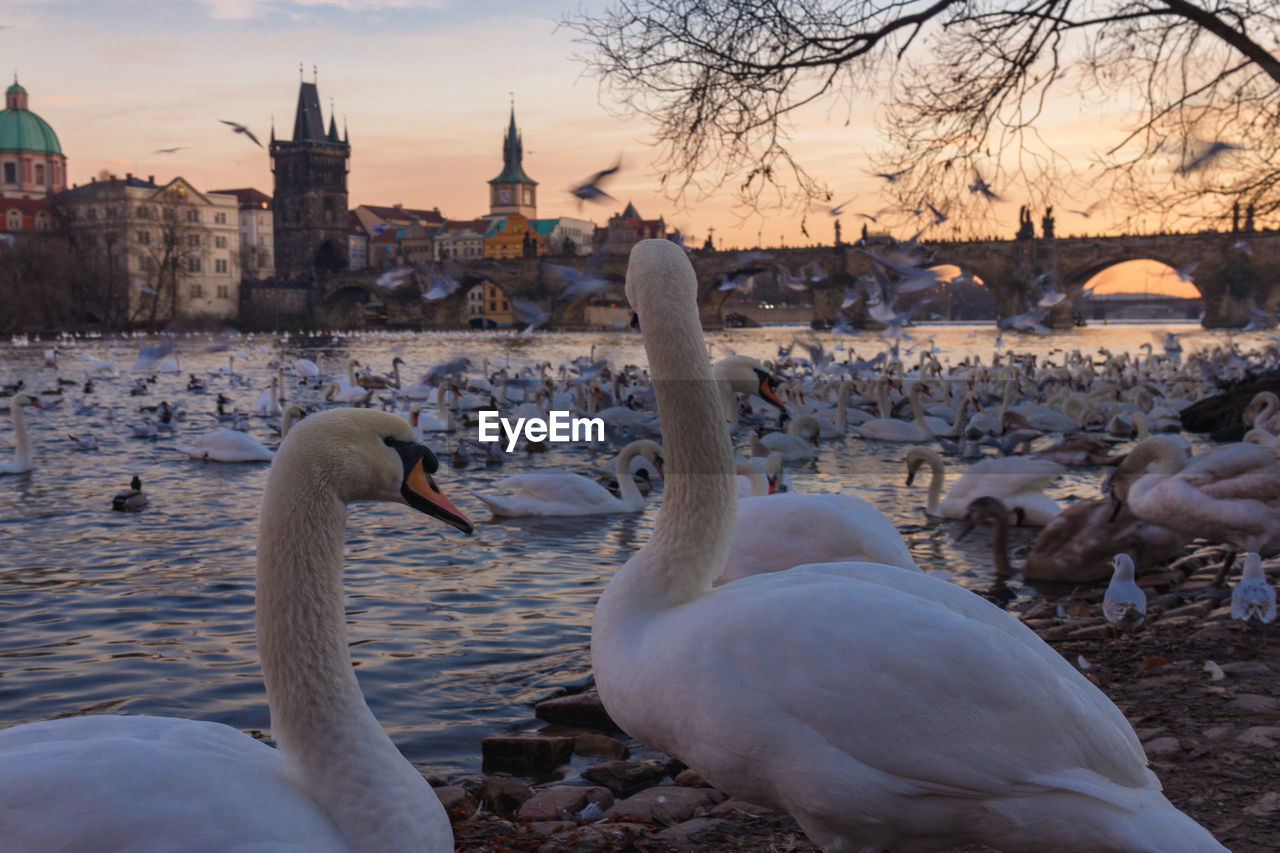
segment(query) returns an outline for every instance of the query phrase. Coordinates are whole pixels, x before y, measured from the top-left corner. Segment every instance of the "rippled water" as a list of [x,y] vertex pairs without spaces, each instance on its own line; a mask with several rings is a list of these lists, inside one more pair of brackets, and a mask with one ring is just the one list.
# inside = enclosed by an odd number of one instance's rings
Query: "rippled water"
[[[183,339],[181,375],[160,375],[145,397],[129,396],[134,358],[148,340],[82,342],[60,349],[59,369],[43,367],[42,344],[0,347],[0,380],[53,390],[58,376],[76,380],[57,409],[27,412],[37,465],[31,474],[0,476],[0,727],[52,717],[98,712],[170,715],[214,720],[245,729],[267,730],[269,722],[253,635],[253,578],[257,510],[268,466],[192,462],[173,448],[222,425],[211,416],[218,391],[247,412],[274,374],[269,359],[305,355],[336,372],[346,353],[384,370],[396,354],[407,360],[409,377],[448,357],[559,364],[590,351],[623,363],[646,363],[639,335],[574,333],[518,337],[457,333],[318,339],[239,338],[236,368],[249,382],[238,388],[216,373],[228,354],[205,352],[206,339]],[[350,509],[346,579],[351,649],[369,705],[408,758],[427,771],[444,774],[479,770],[479,739],[531,719],[528,703],[588,676],[592,605],[612,573],[647,537],[661,497],[651,494],[645,512],[631,516],[495,523],[470,494],[507,475],[541,467],[583,468],[608,456],[579,446],[556,445],[545,455],[512,454],[501,469],[442,469],[439,485],[479,524],[472,538],[397,506],[361,504]],[[905,488],[901,446],[850,439],[824,443],[815,468],[790,472],[799,491],[851,489],[879,505],[899,526],[920,566],[950,568],[966,586],[986,592],[994,584],[985,534],[953,545],[954,523],[924,523],[924,487]],[[1056,347],[1134,351],[1164,325],[1093,326],[1043,338],[1005,337],[1006,346],[1045,354]],[[913,330],[919,344],[932,335],[943,357],[990,356],[995,332],[988,326],[931,326]],[[710,334],[718,356],[727,350],[770,358],[798,329],[766,328]],[[133,439],[129,425],[141,421],[137,406],[179,401],[189,414],[172,438]],[[75,414],[85,364],[74,359],[80,351],[118,362],[121,378],[96,381],[94,412]],[[135,473],[141,477],[151,505],[138,515],[111,512],[110,499]],[[1097,472],[1069,473],[1050,491],[1057,499],[1097,494]],[[1229,335],[1182,326],[1187,351],[1224,343]],[[0,401],[0,458],[12,458],[7,401]],[[274,422],[253,417],[250,433],[274,447]],[[883,346],[870,334],[844,340],[868,357]],[[75,452],[69,434],[98,436],[100,451]],[[296,389],[290,377],[285,396],[315,403],[320,392]],[[184,390],[191,371],[207,379],[207,395]],[[1257,345],[1263,336],[1241,336],[1241,345]],[[1031,537],[1015,531],[1014,545]]]

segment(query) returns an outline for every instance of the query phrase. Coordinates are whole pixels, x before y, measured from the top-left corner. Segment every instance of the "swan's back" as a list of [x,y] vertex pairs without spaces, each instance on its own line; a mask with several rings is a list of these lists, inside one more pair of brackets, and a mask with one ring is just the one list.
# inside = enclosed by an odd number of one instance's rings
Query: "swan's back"
[[[1219,850],[1210,837],[1164,799],[1131,727],[1115,705],[1018,620],[968,591],[920,573],[867,563],[830,563],[744,578],[687,603],[623,625],[609,637],[592,635],[598,683],[612,715],[629,735],[675,756],[731,795],[784,808],[794,815],[814,841],[829,849],[935,849],[977,840],[1010,850]],[[1187,838],[1143,848],[1135,837],[1163,838],[1156,829],[1134,836],[1142,809],[1166,812]],[[606,596],[596,620],[613,618]]]
[[[308,851],[350,851],[329,818],[286,777],[281,753],[228,727],[214,723],[162,717],[97,715],[31,724],[0,731],[0,844],[7,851],[129,851],[135,853],[178,850],[213,853],[235,850]],[[49,803],[57,803],[60,811],[51,815]]]

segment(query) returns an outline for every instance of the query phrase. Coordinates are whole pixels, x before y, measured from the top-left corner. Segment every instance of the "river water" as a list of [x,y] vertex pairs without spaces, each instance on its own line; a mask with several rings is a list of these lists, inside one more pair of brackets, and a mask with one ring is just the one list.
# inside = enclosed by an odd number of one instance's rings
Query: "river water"
[[[204,464],[174,450],[187,439],[224,426],[212,417],[217,392],[247,412],[275,373],[267,362],[304,355],[337,374],[348,354],[383,371],[398,354],[414,378],[433,364],[464,354],[477,364],[563,363],[590,352],[618,363],[646,363],[640,335],[618,332],[535,335],[391,333],[328,338],[243,336],[231,344],[243,387],[216,373],[230,353],[207,351],[209,339],[179,338],[182,374],[160,374],[145,396],[130,396],[135,355],[155,339],[80,340],[59,346],[58,369],[44,366],[45,343],[0,344],[0,381],[54,390],[58,377],[76,380],[55,409],[26,411],[36,459],[33,473],[0,477],[0,726],[86,713],[158,714],[213,720],[247,730],[267,730],[269,717],[256,656],[253,626],[253,586],[256,522],[267,464]],[[479,738],[525,724],[532,718],[529,703],[588,678],[592,605],[614,570],[645,542],[660,502],[660,488],[639,515],[496,523],[473,496],[504,476],[546,466],[582,471],[610,454],[574,445],[554,445],[545,455],[511,454],[502,468],[441,469],[439,485],[478,524],[471,538],[399,506],[360,504],[350,508],[346,581],[351,651],[368,704],[406,756],[424,770],[446,776],[480,770]],[[956,522],[925,523],[925,485],[906,488],[901,445],[846,439],[823,443],[815,468],[791,471],[794,487],[803,491],[851,490],[874,502],[897,523],[920,566],[951,569],[958,582],[990,595],[994,583],[986,532],[952,543]],[[1227,343],[1229,333],[1160,324],[1091,326],[1040,338],[1005,334],[1004,347],[1044,355],[1059,347],[1135,352],[1162,328],[1184,332],[1185,351]],[[991,326],[940,325],[914,328],[915,346],[937,346],[943,359],[992,354],[996,334]],[[732,351],[769,359],[800,330],[794,326],[709,333],[716,357]],[[179,402],[188,414],[173,436],[133,439],[131,424],[142,422],[137,406]],[[92,412],[76,413],[86,366],[77,353],[116,361],[122,376],[95,382]],[[140,475],[151,504],[137,515],[110,511],[111,497]],[[1099,473],[1072,471],[1049,491],[1058,499],[1097,495]],[[866,358],[883,348],[883,339],[868,332],[840,342]],[[12,456],[7,400],[0,400],[0,459]],[[250,433],[274,447],[273,422],[252,417]],[[315,403],[320,391],[296,388],[290,373],[285,397]],[[78,453],[67,435],[97,436],[100,450]],[[186,391],[189,372],[206,379],[208,394]],[[1235,335],[1242,347],[1258,346],[1264,335]],[[1014,545],[1029,542],[1032,534],[1015,531]],[[1014,583],[1006,594],[1035,595]],[[822,334],[829,349],[838,339]]]

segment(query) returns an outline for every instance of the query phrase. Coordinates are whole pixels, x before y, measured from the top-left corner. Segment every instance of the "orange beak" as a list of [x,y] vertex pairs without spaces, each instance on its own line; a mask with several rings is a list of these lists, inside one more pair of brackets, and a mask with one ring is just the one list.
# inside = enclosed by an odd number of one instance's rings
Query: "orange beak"
[[776,381],[763,371],[757,370],[757,374],[760,379],[758,390],[760,397],[780,410],[786,412],[786,406],[778,396],[774,388],[776,385]]
[[471,522],[441,491],[424,466],[425,456],[416,460],[402,483],[401,492],[402,496],[411,507],[437,518],[469,535],[474,529]]

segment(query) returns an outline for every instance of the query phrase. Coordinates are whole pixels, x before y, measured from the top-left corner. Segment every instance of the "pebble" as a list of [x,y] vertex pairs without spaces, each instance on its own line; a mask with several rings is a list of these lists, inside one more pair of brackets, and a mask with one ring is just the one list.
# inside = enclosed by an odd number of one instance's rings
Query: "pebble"
[[1246,729],[1236,736],[1235,740],[1242,743],[1267,749],[1280,745],[1280,726],[1254,726]]
[[1266,695],[1246,693],[1238,693],[1232,703],[1236,707],[1249,711],[1260,712],[1269,712],[1280,711],[1280,699]]
[[558,697],[540,702],[535,705],[535,713],[538,718],[551,722],[608,730],[618,730],[618,726],[609,716],[596,692],[592,692]]
[[657,822],[668,825],[688,820],[725,800],[724,794],[709,788],[695,788],[661,785],[643,790],[617,803],[605,812],[605,819],[635,820],[646,822]]
[[533,792],[529,787],[509,777],[497,776],[488,776],[476,791],[475,796],[486,809],[501,817],[509,819],[513,817],[522,804],[532,798]]
[[482,760],[485,771],[508,771],[520,773],[540,773],[549,771],[569,761],[574,751],[574,738],[570,737],[534,734],[485,736],[481,741]]
[[667,770],[661,762],[649,760],[645,761],[626,761],[617,760],[602,762],[586,769],[581,774],[584,779],[609,788],[615,796],[626,797],[660,782],[667,774]]
[[604,811],[614,806],[614,797],[607,788],[597,786],[585,787],[557,786],[538,792],[518,807],[516,818],[523,821],[543,821],[574,820],[591,803],[597,803]]
[[1182,746],[1177,737],[1167,736],[1154,739],[1143,745],[1144,750],[1149,757],[1154,756],[1171,755],[1182,751]]

